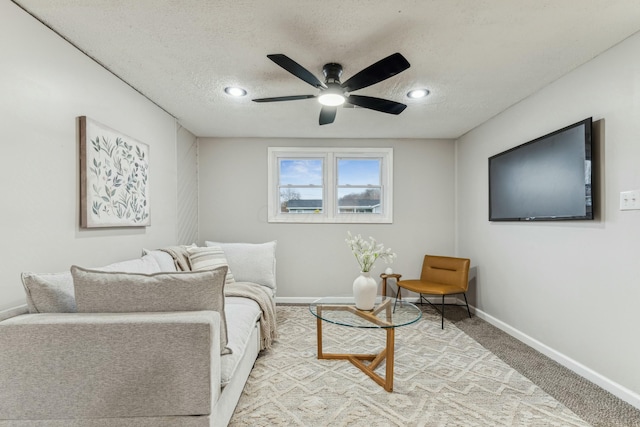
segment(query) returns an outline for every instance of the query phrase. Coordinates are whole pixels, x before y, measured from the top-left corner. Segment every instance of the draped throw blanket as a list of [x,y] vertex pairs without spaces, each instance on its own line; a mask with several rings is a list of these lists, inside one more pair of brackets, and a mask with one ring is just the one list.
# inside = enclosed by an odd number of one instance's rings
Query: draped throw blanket
[[[268,289],[260,285],[248,282],[235,282],[225,285],[224,293],[226,297],[242,297],[254,300],[259,306],[261,310],[260,326],[261,338],[261,350],[269,349],[272,343],[278,336],[277,331],[275,302]],[[178,271],[191,271],[191,265],[189,261],[189,254],[187,250],[188,246],[173,246],[162,248],[161,250],[171,255]]]
[[225,286],[224,293],[226,297],[242,297],[254,300],[259,306],[261,310],[260,327],[261,331],[261,350],[269,349],[272,343],[278,336],[276,322],[276,308],[274,300],[270,295],[270,291],[263,286],[248,282],[234,282]]
[[175,266],[178,271],[191,271],[191,268],[189,260],[189,255],[187,250],[188,246],[180,245],[182,246],[171,246],[160,249],[165,252],[172,256]]

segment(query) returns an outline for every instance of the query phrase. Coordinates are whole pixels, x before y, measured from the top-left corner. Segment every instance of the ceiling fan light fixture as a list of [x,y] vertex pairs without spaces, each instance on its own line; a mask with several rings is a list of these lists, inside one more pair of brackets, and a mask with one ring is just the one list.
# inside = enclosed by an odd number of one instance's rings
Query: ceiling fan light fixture
[[407,97],[414,99],[417,99],[426,97],[431,92],[427,89],[422,88],[424,89],[416,89],[412,90],[407,93]]
[[341,105],[345,102],[345,98],[342,94],[330,93],[324,93],[318,97],[318,101],[323,105],[328,106],[337,106]]
[[223,90],[229,95],[235,97],[241,97],[246,95],[247,91],[239,87],[227,87]]
[[324,90],[321,95],[318,96],[318,100],[322,105],[329,106],[337,106],[341,105],[345,102],[345,98],[343,90],[339,83],[333,82],[327,82],[328,89]]

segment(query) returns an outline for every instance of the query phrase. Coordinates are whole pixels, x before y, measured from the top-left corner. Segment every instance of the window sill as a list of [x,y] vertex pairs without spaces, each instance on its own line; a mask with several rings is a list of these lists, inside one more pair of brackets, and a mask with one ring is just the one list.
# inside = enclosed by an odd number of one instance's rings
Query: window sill
[[271,217],[267,219],[269,223],[328,223],[332,224],[343,223],[354,223],[377,224],[388,224],[393,223],[393,219],[388,217],[364,217],[359,215],[349,216],[342,215],[337,217],[330,218],[320,215],[301,215],[296,217],[282,216]]

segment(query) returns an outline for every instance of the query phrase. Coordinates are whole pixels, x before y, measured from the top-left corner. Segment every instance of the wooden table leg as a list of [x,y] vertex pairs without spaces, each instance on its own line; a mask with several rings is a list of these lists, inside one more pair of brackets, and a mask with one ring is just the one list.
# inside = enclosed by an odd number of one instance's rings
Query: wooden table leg
[[318,359],[322,359],[323,358],[322,339],[322,321],[319,316],[316,320],[317,320],[317,350],[318,356],[317,354]]
[[[384,328],[386,331],[386,346],[377,354],[361,354],[345,353],[341,354],[333,353],[323,353],[322,336],[322,330],[321,307],[317,307],[318,315],[316,319],[317,325],[317,359],[337,359],[348,360],[381,386],[388,392],[393,392],[394,369],[395,328],[391,327]],[[385,372],[384,378],[374,372],[375,370],[383,361],[386,361]],[[391,304],[387,300],[384,306],[378,308],[386,310],[387,318],[391,313]],[[369,313],[361,314],[363,318],[370,318]],[[374,323],[378,323],[383,321],[376,319],[369,319]],[[369,364],[362,363],[367,360]]]
[[393,388],[394,360],[394,342],[395,328],[387,328],[386,358],[385,375],[385,390],[389,392],[393,392]]
[[[394,370],[394,344],[395,328],[386,328],[386,345],[379,354],[358,354],[346,353],[342,354],[330,353],[324,354],[322,348],[322,330],[321,321],[318,317],[317,322],[317,331],[318,359],[336,359],[347,360],[366,374],[388,392],[393,392]],[[385,372],[384,378],[374,372],[377,366],[384,361],[386,361]],[[368,365],[362,361],[369,361]]]

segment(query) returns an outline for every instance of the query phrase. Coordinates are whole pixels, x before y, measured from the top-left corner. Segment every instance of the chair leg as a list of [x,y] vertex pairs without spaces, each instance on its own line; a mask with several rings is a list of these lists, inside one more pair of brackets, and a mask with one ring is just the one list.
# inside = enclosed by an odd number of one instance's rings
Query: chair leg
[[444,312],[445,308],[444,301],[445,296],[443,294],[442,299],[442,304],[441,321],[441,329],[444,329]]
[[397,293],[395,301],[394,299],[394,304],[393,311],[395,314],[396,305],[399,299],[400,301],[401,299],[401,289],[398,285],[397,289]]
[[471,317],[471,316],[470,312],[469,307],[466,296],[466,293],[463,293],[463,294],[465,301],[469,317],[470,319]]

